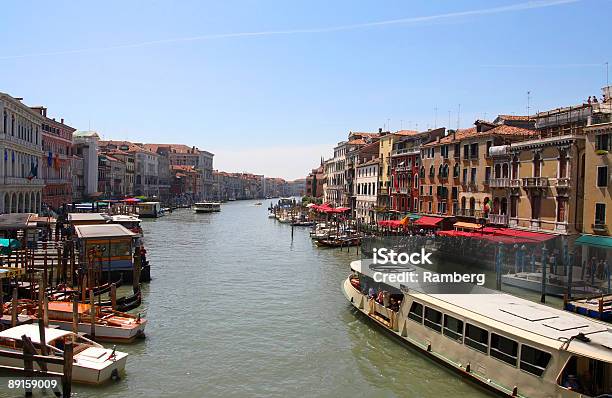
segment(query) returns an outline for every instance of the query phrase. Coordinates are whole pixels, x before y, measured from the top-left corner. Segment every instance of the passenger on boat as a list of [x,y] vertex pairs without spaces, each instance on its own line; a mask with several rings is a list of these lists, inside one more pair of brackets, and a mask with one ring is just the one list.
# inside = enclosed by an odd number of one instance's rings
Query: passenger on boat
[[565,383],[564,381],[563,386],[564,387],[574,391],[580,391],[581,387],[580,383],[575,375],[571,374],[566,377]]
[[368,291],[368,298],[371,299],[375,298],[376,294],[376,292],[374,288],[372,287],[370,287]]

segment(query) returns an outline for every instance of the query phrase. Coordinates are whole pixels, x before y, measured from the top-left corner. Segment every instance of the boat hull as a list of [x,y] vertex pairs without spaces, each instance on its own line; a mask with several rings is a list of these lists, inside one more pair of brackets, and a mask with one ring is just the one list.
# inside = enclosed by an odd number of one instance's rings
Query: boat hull
[[[137,339],[145,337],[145,332],[146,320],[143,320],[141,323],[133,327],[127,328],[116,327],[105,325],[95,324],[95,338],[91,337],[96,341],[101,342],[123,343],[125,344],[134,342]],[[72,331],[72,322],[49,320],[49,324],[57,326],[63,330]],[[91,331],[91,324],[81,322],[78,325],[78,332],[89,335]]]
[[[84,384],[97,385],[105,383],[111,380],[115,375],[120,377],[125,371],[125,367],[128,355],[121,352],[116,352],[116,360],[100,366],[86,364],[89,361],[81,361],[80,358],[88,349],[76,355],[72,370],[72,382]],[[9,366],[19,368],[23,368],[23,360],[3,357],[0,357],[0,366]],[[48,371],[59,373],[63,373],[63,365],[51,364],[47,364]],[[111,355],[112,350],[104,349],[104,355]],[[34,370],[40,370],[39,365],[34,361]],[[9,350],[12,351],[21,353],[21,351]]]

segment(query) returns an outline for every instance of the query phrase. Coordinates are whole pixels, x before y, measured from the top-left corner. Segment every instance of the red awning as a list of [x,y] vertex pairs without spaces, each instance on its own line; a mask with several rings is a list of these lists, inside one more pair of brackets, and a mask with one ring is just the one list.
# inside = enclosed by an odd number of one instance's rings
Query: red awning
[[448,230],[446,231],[438,231],[437,234],[441,236],[464,237],[484,240],[497,243],[510,244],[533,244],[537,242],[527,238],[516,237],[504,235],[496,235],[488,233],[475,232],[454,230]]
[[444,218],[437,217],[423,216],[414,222],[414,226],[415,225],[423,227],[436,227],[438,223],[440,223],[443,219]]
[[482,229],[482,233],[483,232],[496,236],[505,236],[510,237],[519,238],[524,241],[530,243],[540,242],[544,242],[557,237],[556,235],[529,231],[520,230],[508,228],[499,228],[487,227]]

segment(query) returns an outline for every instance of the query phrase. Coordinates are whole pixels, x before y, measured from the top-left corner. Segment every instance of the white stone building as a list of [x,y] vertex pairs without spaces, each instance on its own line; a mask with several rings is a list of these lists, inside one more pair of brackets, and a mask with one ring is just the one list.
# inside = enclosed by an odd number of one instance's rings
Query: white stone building
[[42,116],[22,103],[21,100],[4,93],[0,93],[0,113],[2,120],[0,127],[0,213],[40,212],[44,180],[39,178],[40,162],[43,156],[42,147]]
[[355,186],[356,204],[355,212],[360,222],[365,223],[372,224],[376,222],[376,207],[378,190],[379,164],[379,159],[376,158],[356,164]]

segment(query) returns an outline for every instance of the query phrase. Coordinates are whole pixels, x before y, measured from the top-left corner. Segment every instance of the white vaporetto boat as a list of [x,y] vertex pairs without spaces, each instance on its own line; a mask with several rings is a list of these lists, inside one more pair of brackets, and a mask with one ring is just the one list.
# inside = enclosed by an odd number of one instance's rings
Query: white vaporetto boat
[[194,212],[199,213],[203,213],[220,212],[221,210],[221,206],[219,202],[199,202],[194,204],[192,208],[193,208]]
[[[104,348],[103,346],[74,333],[54,328],[45,328],[45,342],[40,343],[39,326],[35,324],[25,324],[0,332],[0,349],[16,352],[21,352],[20,346],[23,334],[30,338],[35,347],[45,344],[50,355],[63,356],[62,348],[65,342],[70,341],[74,342],[72,378],[73,382],[77,382],[89,384],[100,384],[120,375],[124,370],[128,354],[114,350]],[[23,366],[23,360],[4,357],[0,357],[0,365],[19,367]],[[62,365],[48,364],[48,370],[62,373]],[[38,364],[34,362],[35,369],[39,369]]]
[[[353,306],[384,329],[406,342],[427,356],[487,389],[507,397],[593,397],[612,393],[612,334],[609,325],[503,293],[482,288],[471,294],[445,293],[425,294],[423,289],[394,282],[380,283],[375,281],[370,259],[351,262],[352,274],[342,283],[342,291]],[[368,296],[370,289],[385,291],[382,302]]]

